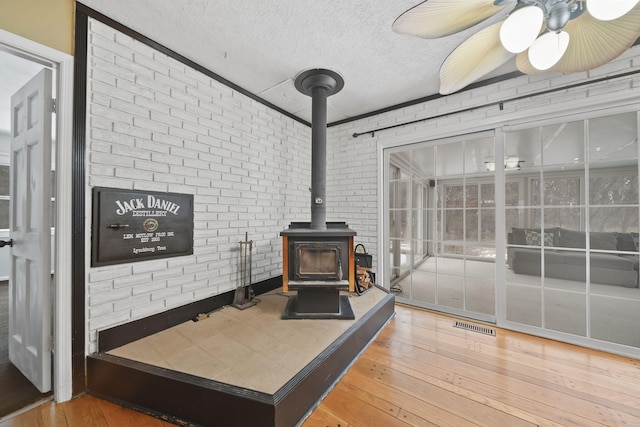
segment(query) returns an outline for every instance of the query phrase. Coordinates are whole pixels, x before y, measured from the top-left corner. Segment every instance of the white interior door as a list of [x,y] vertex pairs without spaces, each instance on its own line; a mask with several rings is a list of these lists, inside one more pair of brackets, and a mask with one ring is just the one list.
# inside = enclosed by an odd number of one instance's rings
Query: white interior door
[[11,172],[10,183],[11,193],[10,236],[12,240],[9,288],[9,356],[12,363],[43,393],[51,390],[51,310],[50,219],[51,177],[52,70],[44,69],[17,92],[11,98]]

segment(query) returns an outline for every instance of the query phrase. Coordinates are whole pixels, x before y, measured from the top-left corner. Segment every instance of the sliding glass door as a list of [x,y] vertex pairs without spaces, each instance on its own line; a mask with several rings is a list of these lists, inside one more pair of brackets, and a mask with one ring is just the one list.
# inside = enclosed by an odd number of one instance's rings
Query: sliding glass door
[[446,140],[436,145],[415,145],[387,153],[388,199],[389,265],[391,289],[397,293],[398,298],[418,305],[487,320],[495,319],[495,194],[494,171],[487,165],[494,161],[494,138],[491,132],[461,139]]
[[638,286],[638,235],[639,227],[638,166],[638,116],[634,112],[584,120],[580,120],[505,132],[505,151],[511,147],[527,147],[527,163],[516,174],[524,191],[516,198],[506,198],[506,224],[508,261],[506,275],[506,322],[539,328],[550,332],[640,348],[640,290]]
[[639,250],[640,210],[638,163],[638,112],[623,112],[594,118],[550,121],[541,125],[512,127],[495,133],[489,132],[385,149],[385,239],[388,243],[384,278],[401,302],[491,322],[514,329],[625,354],[640,354],[640,323]]

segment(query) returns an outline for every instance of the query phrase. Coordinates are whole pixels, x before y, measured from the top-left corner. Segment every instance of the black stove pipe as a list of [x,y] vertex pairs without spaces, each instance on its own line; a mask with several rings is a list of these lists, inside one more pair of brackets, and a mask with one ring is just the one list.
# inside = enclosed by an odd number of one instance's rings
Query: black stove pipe
[[312,69],[299,74],[295,80],[295,85],[298,91],[312,97],[312,128],[311,187],[311,219],[310,228],[314,230],[326,230],[326,142],[327,120],[327,98],[341,90],[344,85],[342,77],[333,71],[322,69]]
[[311,229],[326,229],[326,154],[327,92],[324,87],[318,86],[312,90],[312,135],[311,170]]

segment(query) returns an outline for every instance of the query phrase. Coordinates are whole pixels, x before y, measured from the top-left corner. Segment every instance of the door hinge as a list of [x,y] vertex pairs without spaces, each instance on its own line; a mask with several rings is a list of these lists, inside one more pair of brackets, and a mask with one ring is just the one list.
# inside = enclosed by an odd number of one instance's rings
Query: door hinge
[[52,108],[52,112],[55,113],[57,113],[57,101],[54,97],[54,99],[52,99],[52,103],[51,104]]

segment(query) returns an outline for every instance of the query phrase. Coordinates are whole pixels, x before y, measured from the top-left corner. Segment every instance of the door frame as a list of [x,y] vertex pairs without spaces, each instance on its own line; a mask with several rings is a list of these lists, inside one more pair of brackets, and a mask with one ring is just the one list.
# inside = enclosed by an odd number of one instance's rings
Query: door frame
[[72,191],[60,191],[72,188],[72,137],[74,57],[70,55],[4,30],[0,29],[0,49],[52,67],[56,69],[56,141],[55,163],[56,167],[56,205],[55,244],[54,305],[53,332],[54,336],[53,385],[54,398],[58,403],[72,399],[72,276],[71,259],[67,256],[56,256],[60,254],[71,254],[72,248],[71,240],[72,220]]

